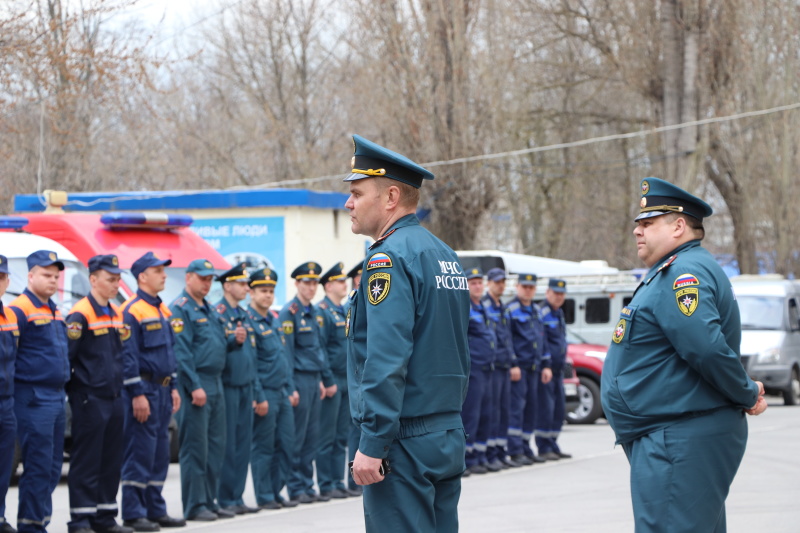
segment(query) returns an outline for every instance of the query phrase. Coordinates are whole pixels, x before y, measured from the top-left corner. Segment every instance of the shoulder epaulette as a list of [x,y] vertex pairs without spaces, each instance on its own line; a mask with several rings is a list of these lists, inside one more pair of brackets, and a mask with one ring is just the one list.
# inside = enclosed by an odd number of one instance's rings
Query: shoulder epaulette
[[660,266],[653,276],[652,276],[648,279],[646,283],[648,283],[657,275],[663,270],[665,270],[669,268],[675,260],[677,258],[678,254],[676,254],[672,256]]
[[293,302],[289,307],[289,312],[294,315],[295,314],[296,314],[299,309],[299,307],[296,302]]
[[396,228],[390,231],[376,240],[376,242],[371,245],[370,248],[371,249],[379,245],[383,242],[392,234],[398,229]]
[[221,303],[219,303],[215,308],[217,312],[221,314],[225,313],[226,309],[226,308],[225,304]]
[[320,309],[327,310],[329,306],[327,302],[323,301],[318,304],[318,306]]
[[181,297],[175,301],[174,304],[175,305],[179,307],[182,307],[187,303],[188,299],[187,297]]

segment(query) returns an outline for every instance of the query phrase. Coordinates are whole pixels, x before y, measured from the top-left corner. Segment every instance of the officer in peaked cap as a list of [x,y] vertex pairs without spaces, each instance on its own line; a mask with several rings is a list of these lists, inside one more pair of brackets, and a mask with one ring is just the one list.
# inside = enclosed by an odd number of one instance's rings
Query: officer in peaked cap
[[543,359],[549,359],[553,378],[547,383],[538,383],[536,414],[534,434],[537,449],[541,457],[550,460],[558,460],[564,458],[571,458],[570,454],[562,452],[557,442],[565,415],[565,394],[563,384],[563,373],[566,362],[567,343],[566,338],[566,325],[563,309],[566,293],[566,280],[550,278],[544,300],[541,305],[542,322],[544,326],[545,352]]
[[[16,314],[0,301],[0,367],[8,370],[0,373],[0,533],[11,533],[16,531],[5,519],[5,499],[12,474],[11,470],[15,448],[17,422],[14,412],[14,372],[17,347],[17,341],[19,333]],[[5,256],[0,255],[0,298],[4,295],[10,283],[8,261]]]
[[295,420],[295,451],[292,470],[287,486],[290,502],[309,503],[329,500],[330,496],[317,495],[313,487],[313,465],[319,446],[320,388],[324,390],[325,396],[333,396],[336,392],[336,386],[329,368],[326,354],[321,342],[320,331],[325,325],[324,317],[312,303],[322,270],[319,264],[313,261],[300,264],[292,272],[298,294],[280,311],[279,319],[286,342],[286,348],[293,372],[293,380],[300,399],[294,410]]
[[747,435],[746,413],[756,416],[766,409],[763,385],[749,378],[740,361],[741,326],[739,312],[730,281],[714,259],[700,244],[704,234],[702,220],[713,213],[708,203],[663,180],[648,177],[641,182],[640,210],[634,230],[638,255],[649,270],[630,302],[621,312],[603,368],[601,394],[605,414],[630,463],[634,516],[636,531],[726,531],[725,500],[745,450]]
[[351,471],[356,482],[363,486],[366,531],[456,531],[458,527],[457,510],[464,464],[465,441],[461,411],[466,392],[470,364],[467,334],[470,304],[466,278],[456,253],[422,226],[416,215],[420,185],[434,177],[431,172],[403,156],[355,134],[351,172],[345,179],[351,190],[345,206],[350,212],[353,232],[373,238],[359,286],[351,293],[345,326],[348,336],[348,380],[352,418],[362,433]]
[[256,372],[257,350],[255,328],[246,311],[240,304],[246,299],[249,291],[249,274],[244,262],[217,276],[223,287],[223,296],[215,307],[225,326],[227,345],[226,363],[222,375],[223,388],[225,399],[226,445],[218,491],[218,501],[222,511],[237,514],[257,512],[258,508],[245,505],[243,498],[252,444],[252,434],[254,411],[256,416],[264,417],[268,410],[268,404]]
[[347,276],[349,278],[353,281],[353,289],[359,284],[363,266],[363,262],[360,262],[348,271]]
[[191,261],[186,270],[184,290],[169,307],[172,313],[171,323],[176,337],[175,354],[178,366],[178,390],[181,397],[182,408],[178,414],[180,453],[181,494],[185,519],[209,522],[218,518],[219,505],[216,498],[225,450],[225,433],[221,430],[225,425],[224,395],[221,377],[225,366],[227,341],[222,319],[206,298],[211,289],[216,273],[211,262],[202,258]]
[[69,386],[69,399],[72,415],[72,447],[70,457],[69,495],[72,520],[68,525],[70,531],[133,531],[116,524],[117,500],[124,446],[123,434],[125,405],[121,395],[123,385],[122,316],[113,301],[118,293],[121,269],[116,255],[98,255],[89,259],[91,293],[75,304],[66,319],[71,371]]
[[[514,351],[509,319],[506,315],[506,307],[501,298],[505,290],[506,282],[506,272],[500,268],[492,268],[487,273],[487,291],[481,301],[493,326],[497,340],[495,355],[494,370],[492,374],[492,408],[494,413],[487,451],[487,462],[495,468],[504,468],[521,466],[507,456],[507,446],[510,404],[511,371],[516,359]],[[517,366],[514,371],[520,372]]]
[[347,384],[347,354],[345,330],[345,311],[342,304],[348,292],[347,277],[343,271],[344,264],[340,262],[333,265],[320,279],[326,296],[316,304],[323,318],[322,341],[328,360],[328,364],[338,391],[334,395],[324,398],[321,403],[320,426],[320,446],[316,461],[318,483],[321,495],[339,499],[348,497],[343,479],[345,468],[348,431],[352,425]]
[[[64,407],[65,397],[64,387],[70,377],[67,332],[61,313],[52,298],[58,289],[59,272],[65,268],[54,251],[41,250],[28,255],[27,262],[29,270],[27,288],[9,306],[16,316],[19,331],[14,381],[14,403],[18,440],[21,446],[22,460],[25,472],[19,483],[18,527],[20,531],[43,531],[50,519],[52,508],[51,495],[59,479],[52,473],[61,469],[65,423]],[[50,427],[50,432],[41,430]]]
[[496,329],[489,319],[485,308],[481,302],[484,287],[482,270],[473,267],[465,272],[469,287],[470,299],[470,309],[468,334],[471,363],[468,388],[462,411],[465,432],[467,436],[465,462],[469,474],[479,474],[502,469],[499,465],[489,465],[486,454],[493,416],[492,410],[492,396],[491,381],[496,348]]
[[515,364],[512,368],[511,401],[508,434],[508,453],[515,462],[525,465],[546,461],[534,453],[529,444],[534,428],[538,381],[545,383],[550,380],[549,358],[544,358],[545,350],[544,332],[539,305],[533,302],[536,291],[537,275],[532,273],[520,273],[516,286],[517,296],[507,305],[507,315],[509,319],[516,360]]
[[257,373],[268,404],[268,412],[264,417],[254,416],[251,467],[256,502],[260,509],[273,510],[297,505],[297,503],[284,500],[280,494],[291,472],[291,463],[294,456],[294,415],[292,407],[298,403],[299,395],[294,386],[293,374],[290,370],[283,344],[283,338],[277,316],[270,309],[274,301],[274,290],[278,280],[278,273],[269,267],[250,272],[250,304],[247,310],[256,331],[257,359]]

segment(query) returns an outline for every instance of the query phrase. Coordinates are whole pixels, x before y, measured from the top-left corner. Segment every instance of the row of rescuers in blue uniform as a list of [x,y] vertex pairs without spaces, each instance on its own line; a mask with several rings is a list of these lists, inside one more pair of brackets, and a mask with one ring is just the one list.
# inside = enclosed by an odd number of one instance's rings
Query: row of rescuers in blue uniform
[[[566,357],[565,325],[561,305],[566,288],[565,280],[550,279],[546,298],[541,308],[533,302],[537,277],[533,274],[520,274],[517,283],[518,296],[506,306],[500,299],[505,287],[506,273],[501,269],[495,268],[486,273],[490,288],[484,295],[483,272],[476,268],[466,272],[470,293],[469,341],[471,364],[469,388],[462,412],[467,438],[466,459],[467,473],[482,473],[570,456],[561,452],[556,443],[564,416],[563,370]],[[531,434],[535,435],[540,458],[534,454],[529,443]]]
[[708,203],[665,181],[649,177],[641,182],[642,194],[634,233],[639,257],[649,269],[617,323],[603,369],[601,395],[604,412],[629,461],[635,527],[637,532],[725,532],[725,500],[745,450],[748,429],[745,414],[758,415],[766,408],[763,385],[750,379],[740,362],[741,327],[738,308],[730,281],[709,253],[700,245],[704,234],[702,220],[713,213]]

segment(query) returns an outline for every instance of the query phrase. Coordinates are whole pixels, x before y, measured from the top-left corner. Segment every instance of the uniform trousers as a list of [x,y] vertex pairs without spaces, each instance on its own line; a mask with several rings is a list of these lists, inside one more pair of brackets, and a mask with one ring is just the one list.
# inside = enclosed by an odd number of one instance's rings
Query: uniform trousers
[[70,530],[82,528],[105,529],[113,527],[118,510],[117,499],[123,455],[124,403],[121,395],[105,397],[82,391],[71,391],[69,397],[72,416],[71,424],[72,440],[68,481],[71,519],[68,525]]
[[294,423],[294,414],[286,392],[282,390],[264,388],[269,407],[268,412],[264,417],[253,416],[253,436],[251,452],[251,470],[257,505],[279,500],[282,489],[290,475],[295,434]]
[[555,371],[552,380],[546,384],[538,383],[536,412],[534,434],[537,449],[540,454],[551,452],[557,454],[561,451],[557,443],[563,424],[565,413],[565,396],[562,371]]
[[65,394],[62,388],[32,385],[16,382],[14,404],[15,416],[17,420],[17,434],[21,449],[22,464],[24,469],[19,481],[19,498],[17,528],[19,532],[44,532],[51,519],[52,509],[52,493],[60,480],[62,467],[65,424]]
[[181,408],[178,414],[179,436],[179,456],[181,480],[181,492],[184,518],[192,518],[204,510],[214,511],[219,508],[216,500],[226,441],[225,422],[225,399],[220,385],[204,387],[206,394],[206,402],[202,407],[193,405],[191,393],[184,385],[178,387],[181,398]]
[[163,486],[167,475],[170,457],[169,452],[169,427],[172,411],[172,400],[170,387],[149,381],[142,381],[144,392],[150,407],[150,415],[144,423],[137,421],[133,416],[132,398],[127,390],[123,391],[125,410],[124,436],[125,446],[122,473],[122,520],[134,520],[140,518],[158,518],[167,515],[166,503],[162,495]]
[[686,418],[623,445],[631,467],[631,489],[636,533],[692,533],[703,532],[724,533],[726,529],[725,499],[744,454],[747,438],[747,423],[744,412],[739,408],[730,407],[717,410],[701,416]]
[[295,387],[299,394],[300,398],[299,404],[294,408],[295,430],[294,455],[292,463],[292,470],[288,483],[288,491],[290,499],[296,499],[301,493],[313,494],[313,479],[314,467],[313,463],[316,456],[319,444],[320,392],[319,386],[320,380],[320,372],[303,372],[295,371],[294,376]]
[[236,386],[224,384],[224,388],[226,419],[226,438],[225,451],[218,493],[218,499],[220,506],[225,507],[243,505],[243,494],[246,482],[252,444],[253,418],[253,385]]
[[487,458],[488,462],[504,459],[507,454],[506,450],[507,444],[509,422],[510,396],[511,381],[510,380],[509,369],[505,368],[495,369],[492,373],[492,393],[493,397],[492,408],[492,415],[490,430],[490,441],[494,444],[487,449]]
[[448,414],[401,420],[400,432],[389,447],[388,458],[392,471],[379,483],[364,486],[364,509],[366,529],[368,533],[396,532],[401,533],[449,533],[458,531],[458,517],[457,508],[461,490],[461,476],[464,470],[465,435],[463,429],[437,429],[437,419],[452,427],[454,417]]
[[511,403],[508,433],[508,455],[516,455],[523,454],[530,457],[534,456],[529,443],[535,424],[535,414],[537,391],[540,373],[529,369],[521,368],[521,379],[515,382],[511,382]]
[[17,426],[14,410],[14,396],[0,397],[0,524],[6,521],[5,516],[5,501],[12,473],[13,459],[15,451],[16,433]]
[[329,492],[335,489],[343,490],[345,487],[344,483],[347,443],[351,422],[346,375],[334,375],[334,381],[337,386],[337,392],[333,397],[322,399],[320,409],[320,444],[316,459],[317,480],[320,492]]
[[473,368],[470,372],[467,393],[462,408],[461,414],[466,435],[465,462],[467,467],[487,463],[487,443],[490,431],[492,416],[491,410],[492,388],[491,375],[493,370],[487,369]]

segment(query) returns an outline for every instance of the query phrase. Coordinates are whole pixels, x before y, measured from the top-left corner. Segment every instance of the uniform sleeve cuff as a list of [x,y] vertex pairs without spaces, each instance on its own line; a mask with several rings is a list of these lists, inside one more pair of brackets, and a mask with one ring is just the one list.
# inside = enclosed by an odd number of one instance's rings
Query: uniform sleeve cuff
[[145,394],[144,393],[144,389],[142,385],[141,381],[125,386],[131,398]]
[[358,451],[367,456],[373,458],[386,458],[388,455],[389,449],[392,439],[379,438],[368,435],[362,432],[360,438]]

